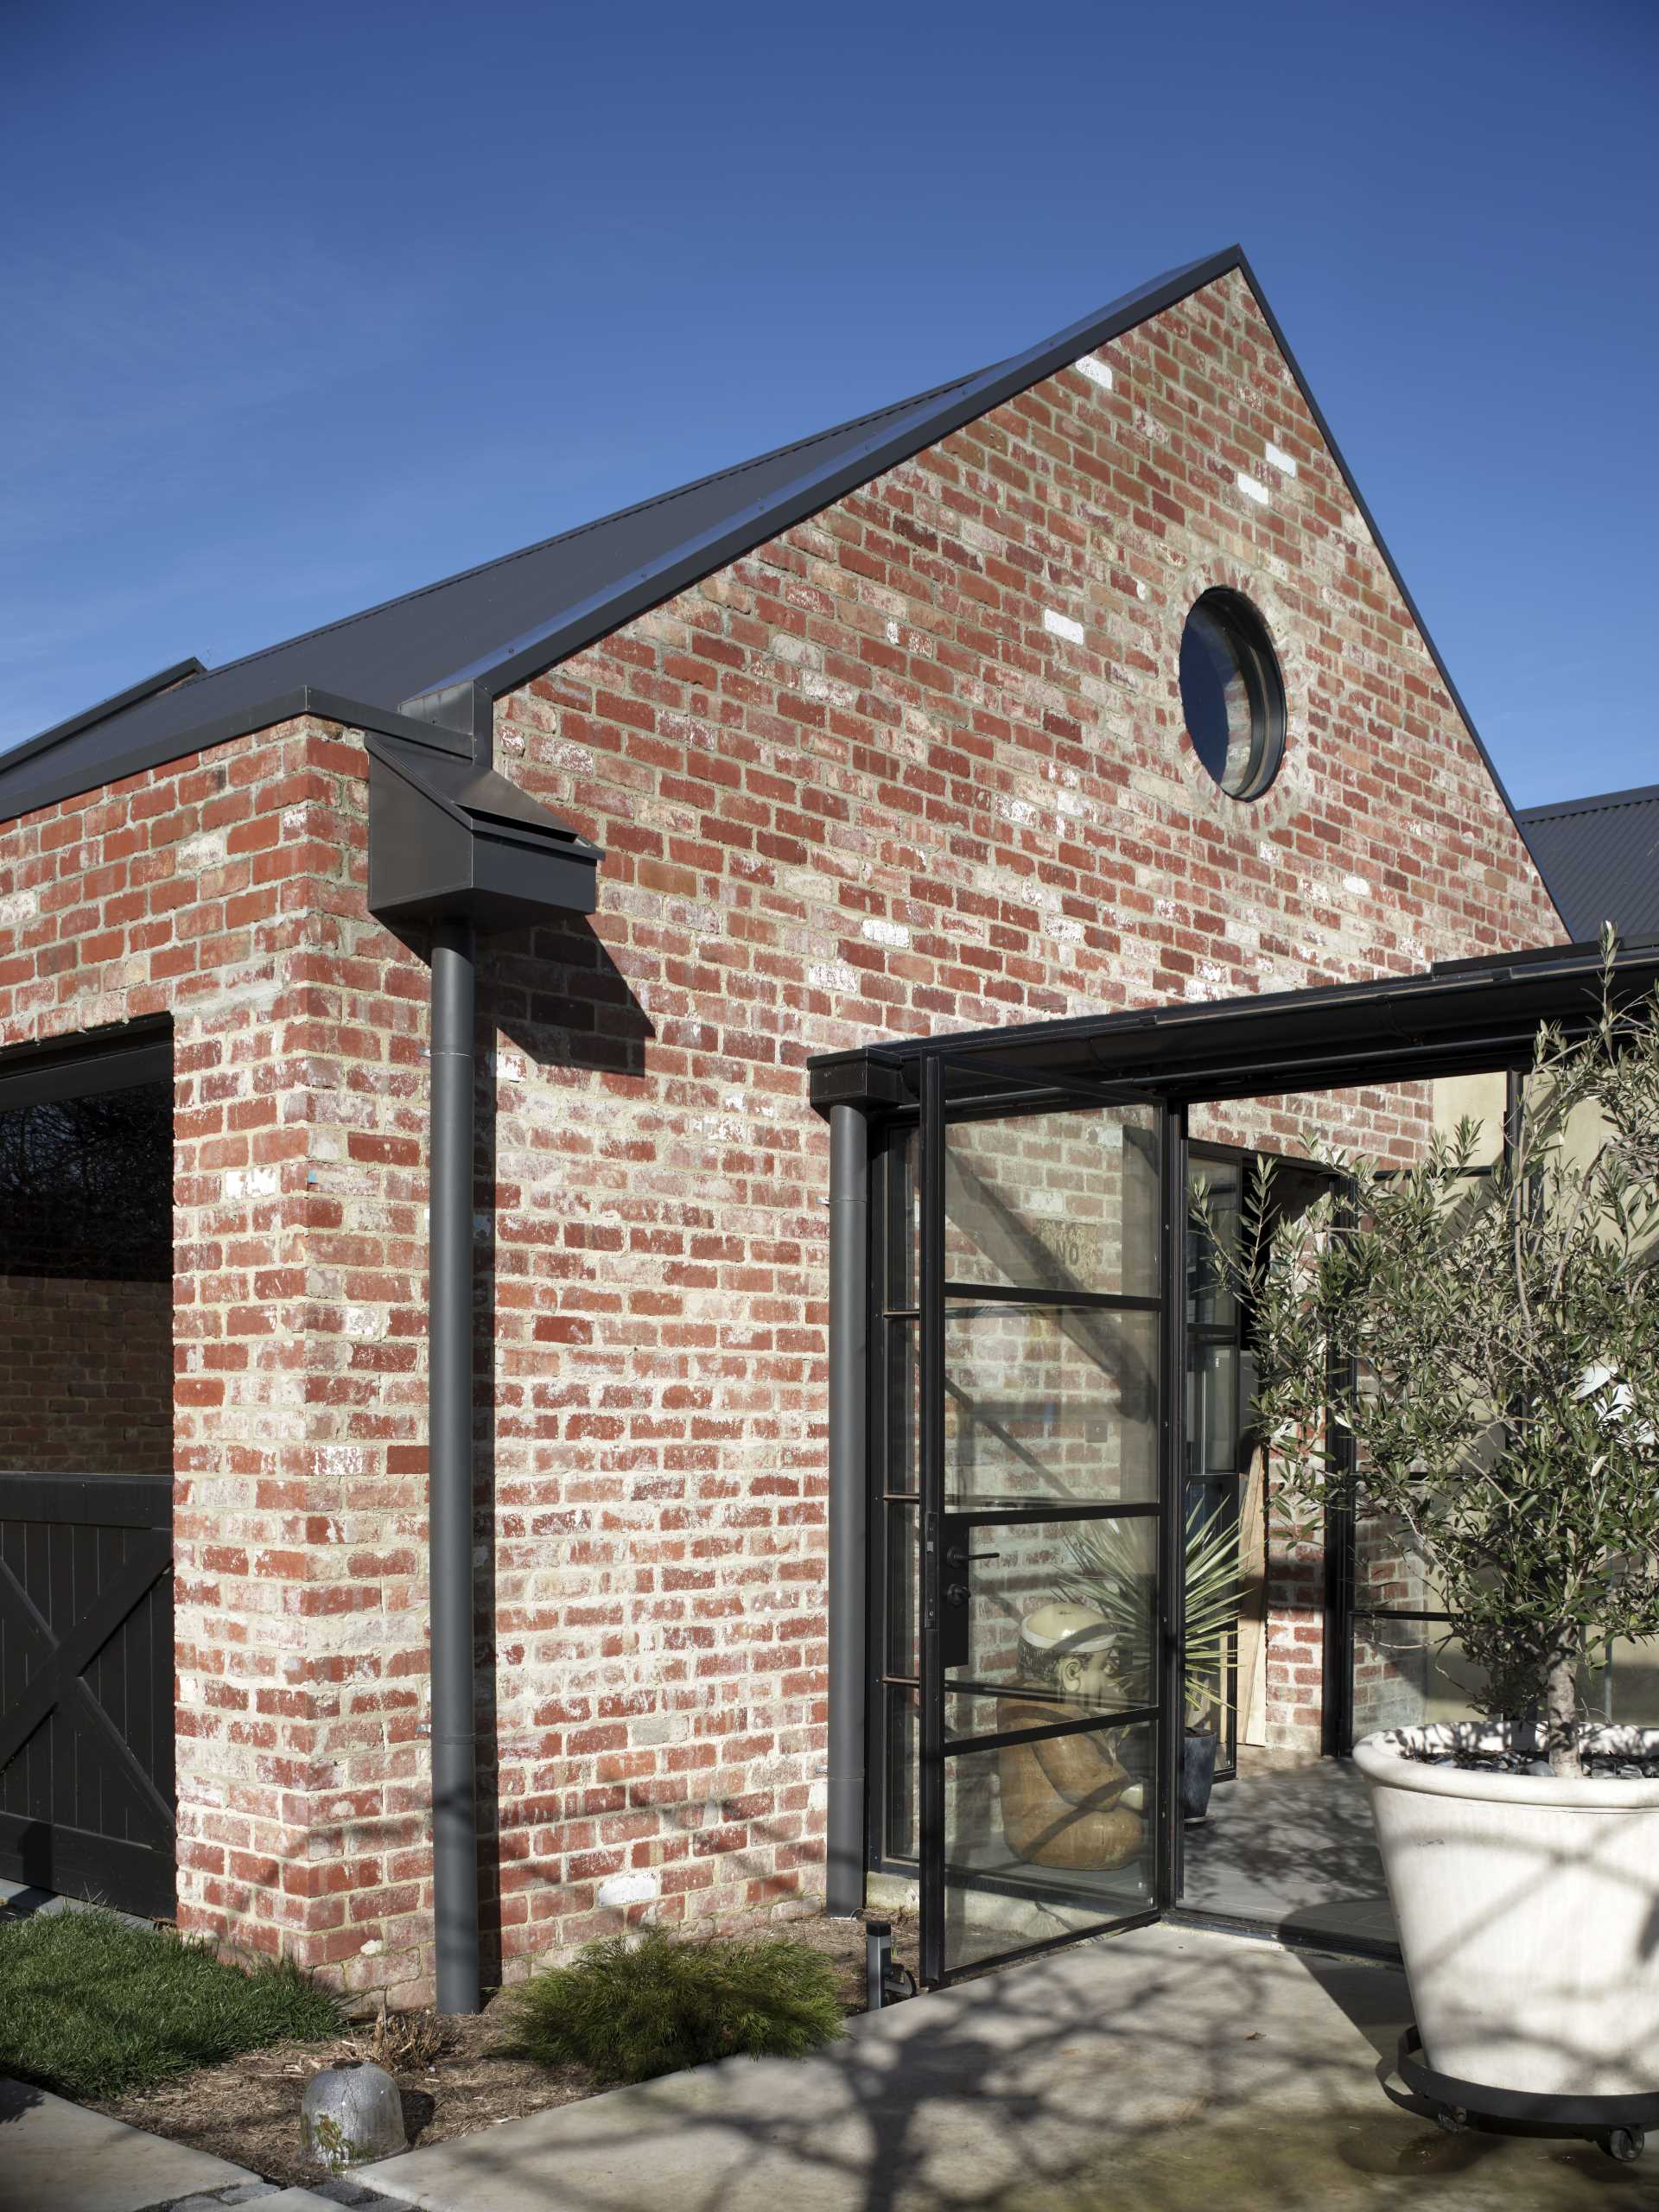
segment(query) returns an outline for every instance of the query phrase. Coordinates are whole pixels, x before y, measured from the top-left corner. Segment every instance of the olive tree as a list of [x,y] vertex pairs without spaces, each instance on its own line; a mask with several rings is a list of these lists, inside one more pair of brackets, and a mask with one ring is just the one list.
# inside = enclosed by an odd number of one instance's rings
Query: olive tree
[[1336,1505],[1382,1515],[1410,1533],[1459,1640],[1485,1677],[1484,1711],[1512,1725],[1515,1740],[1563,1777],[1582,1774],[1579,1671],[1587,1652],[1611,1639],[1659,1633],[1659,998],[1631,1010],[1614,1004],[1610,938],[1598,1021],[1579,1039],[1542,1028],[1502,1160],[1478,1174],[1479,1126],[1467,1120],[1404,1171],[1338,1154],[1331,1191],[1294,1220],[1278,1219],[1269,1162],[1252,1178],[1235,1274],[1255,1314],[1258,1419],[1292,1522]]

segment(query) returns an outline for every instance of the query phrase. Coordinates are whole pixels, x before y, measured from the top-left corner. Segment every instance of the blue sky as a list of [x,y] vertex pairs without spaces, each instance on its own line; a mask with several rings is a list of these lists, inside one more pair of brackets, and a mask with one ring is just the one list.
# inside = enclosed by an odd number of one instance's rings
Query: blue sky
[[0,374],[0,744],[13,741],[188,652],[215,664],[1019,349],[1161,270],[1242,240],[1516,802],[1659,780],[1653,661],[1659,369],[1659,10],[1649,0],[1417,0],[957,4],[563,7],[512,0],[285,0],[282,6],[0,0],[0,263],[8,323]]

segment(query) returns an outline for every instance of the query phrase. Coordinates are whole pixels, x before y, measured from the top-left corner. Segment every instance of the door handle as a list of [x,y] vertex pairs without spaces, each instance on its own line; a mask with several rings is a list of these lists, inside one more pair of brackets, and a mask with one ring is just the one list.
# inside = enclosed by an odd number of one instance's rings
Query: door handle
[[1001,1557],[1000,1552],[995,1551],[976,1554],[966,1551],[957,1545],[949,1549],[945,1555],[947,1565],[960,1567],[973,1562],[995,1560]]

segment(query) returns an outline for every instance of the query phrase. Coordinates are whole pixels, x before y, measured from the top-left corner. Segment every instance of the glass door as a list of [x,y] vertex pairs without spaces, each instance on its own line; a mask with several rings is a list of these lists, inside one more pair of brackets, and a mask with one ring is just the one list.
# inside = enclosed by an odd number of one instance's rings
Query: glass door
[[1166,1116],[1157,1103],[1116,1091],[1106,1103],[993,1113],[949,1105],[950,1067],[932,1061],[925,1072],[919,1173],[920,1718],[918,1814],[923,1979],[935,1985],[974,1968],[1153,1914],[1160,1901],[1163,1807],[1170,1791],[1163,1727],[1170,1660],[1161,1492],[1170,1396],[1166,1382]]

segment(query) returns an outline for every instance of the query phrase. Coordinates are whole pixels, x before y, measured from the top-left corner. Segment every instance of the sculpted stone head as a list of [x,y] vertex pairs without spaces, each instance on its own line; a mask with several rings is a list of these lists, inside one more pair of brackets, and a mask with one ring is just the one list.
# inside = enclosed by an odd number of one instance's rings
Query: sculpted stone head
[[1101,1615],[1075,1603],[1054,1600],[1036,1609],[1021,1620],[1021,1637],[1028,1673],[1053,1684],[1065,1698],[1096,1702],[1104,1697],[1114,1681],[1114,1637],[1110,1624]]

